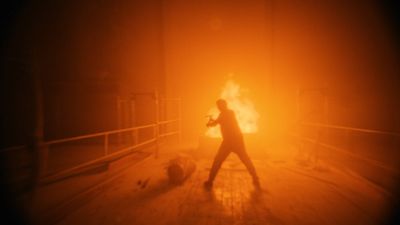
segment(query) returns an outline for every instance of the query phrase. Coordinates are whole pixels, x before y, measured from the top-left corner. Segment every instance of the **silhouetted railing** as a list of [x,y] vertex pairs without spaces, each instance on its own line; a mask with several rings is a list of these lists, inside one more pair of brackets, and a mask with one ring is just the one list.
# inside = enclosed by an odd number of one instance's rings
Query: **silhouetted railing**
[[[40,148],[43,153],[36,160],[40,160],[40,183],[46,183],[66,177],[79,172],[96,165],[117,159],[129,154],[139,148],[150,144],[154,144],[154,155],[158,157],[158,152],[160,140],[169,136],[177,135],[180,142],[181,136],[180,99],[164,99],[162,100],[174,101],[178,103],[178,113],[177,118],[173,119],[160,121],[158,115],[154,123],[146,125],[101,132],[54,140],[46,141],[39,144]],[[19,154],[32,154],[31,160],[35,160],[35,157],[28,145],[21,145],[7,148],[0,150],[0,154],[4,154],[17,160]],[[17,161],[10,163],[13,164],[20,163]],[[157,115],[160,112],[156,110]],[[158,109],[158,104],[155,105]]]
[[[364,161],[387,170],[398,171],[398,168],[394,168],[383,163],[373,157],[368,157],[364,156],[363,152],[356,152],[352,145],[355,140],[354,135],[373,135],[361,141],[366,145],[368,145],[373,141],[369,139],[384,139],[390,137],[390,139],[396,140],[400,137],[400,133],[378,130],[352,127],[346,126],[327,124],[328,119],[329,105],[328,97],[329,91],[327,88],[301,88],[299,87],[297,91],[296,99],[298,128],[300,128],[297,133],[291,133],[302,140],[313,144],[315,151],[314,153],[317,160],[319,156],[318,145],[347,155],[355,159],[363,160]],[[312,101],[314,108],[311,108],[308,104],[304,105],[303,102],[307,102],[307,96],[315,96],[311,101]],[[309,120],[313,117],[321,122],[304,122]],[[334,133],[338,133],[335,138]],[[339,135],[339,139],[335,139]],[[328,142],[336,142],[334,143],[326,143]]]
[[360,128],[309,122],[300,122],[298,133],[290,133],[297,139],[299,146],[299,155],[306,153],[308,156],[308,160],[313,159],[317,164],[320,159],[342,167],[346,167],[356,172],[376,184],[382,187],[385,193],[391,193],[396,182],[400,176],[400,169],[398,165],[398,158],[400,154],[398,147],[400,140],[400,133],[388,131]]
[[[56,180],[75,172],[97,163],[105,162],[111,160],[120,156],[126,154],[135,149],[146,145],[155,142],[159,138],[155,135],[157,124],[151,124],[149,125],[141,126],[129,128],[91,134],[68,138],[45,142],[43,147],[49,149],[52,145],[69,143],[72,142],[86,139],[97,138],[99,137],[103,139],[103,149],[104,151],[102,156],[95,159],[60,171],[49,175],[47,168],[48,163],[49,159],[45,157],[45,169],[44,174],[47,174],[40,181],[44,183],[48,182],[52,180]],[[131,133],[134,138],[134,144],[120,149],[112,153],[109,152],[110,146],[109,137],[113,134],[118,134],[127,133],[127,132]],[[138,140],[138,135],[139,131],[145,129],[153,129],[153,135],[150,139],[140,142]]]
[[[52,174],[48,171],[49,157],[42,158],[44,167],[42,172],[43,176],[40,180],[41,183],[45,183],[56,180],[96,164],[109,161],[129,153],[136,149],[149,144],[154,143],[158,145],[158,140],[172,135],[180,135],[181,132],[179,128],[173,131],[163,133],[159,133],[159,127],[169,124],[175,123],[179,123],[180,119],[172,119],[174,120],[160,121],[157,125],[157,123],[129,128],[108,131],[85,135],[49,141],[42,143],[41,148],[47,149],[47,152],[53,146],[63,144],[69,144],[80,141],[96,138],[102,138],[102,144],[103,154],[99,157],[77,165],[63,169]],[[133,140],[133,143],[127,146],[126,145],[116,151],[110,152],[110,146],[116,143],[110,143],[110,136],[123,134],[131,136]],[[145,140],[139,142],[139,131],[148,129],[152,130],[152,135]],[[23,145],[2,149],[1,152],[17,151],[25,149],[29,146]],[[158,146],[155,147],[155,154],[157,154]]]
[[[341,126],[328,124],[316,123],[307,122],[303,122],[299,124],[302,126],[316,127],[315,128],[319,129],[317,137],[313,138],[309,137],[306,137],[300,133],[294,134],[296,136],[301,139],[312,143],[318,146],[322,146],[329,149],[343,153],[353,158],[359,159],[369,163],[387,170],[398,172],[398,168],[394,168],[385,164],[385,163],[379,161],[371,158],[365,157],[359,154],[353,152],[349,150],[350,146],[349,145],[351,137],[351,133],[355,132],[389,136],[400,137],[400,133],[370,129],[349,127],[345,126]],[[345,132],[345,139],[348,144],[348,146],[343,147],[339,147],[322,141],[322,136],[325,136],[321,133],[327,133],[326,130],[328,129],[341,130]]]
[[400,133],[391,132],[378,130],[367,129],[361,128],[357,128],[342,126],[333,125],[318,123],[303,122],[301,125],[318,127],[336,129],[348,131],[352,131],[365,133],[369,133],[387,135],[400,137]]

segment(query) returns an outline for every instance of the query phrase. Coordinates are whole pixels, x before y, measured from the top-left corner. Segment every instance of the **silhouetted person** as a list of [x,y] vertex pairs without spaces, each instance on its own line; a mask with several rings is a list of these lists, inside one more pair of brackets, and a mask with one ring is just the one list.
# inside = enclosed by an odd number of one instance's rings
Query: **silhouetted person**
[[245,149],[243,137],[235,116],[235,113],[227,107],[227,103],[224,99],[219,99],[216,103],[220,113],[217,119],[210,119],[206,125],[209,127],[219,125],[222,133],[223,140],[215,157],[212,166],[209,176],[208,180],[204,184],[205,188],[210,189],[217,174],[223,162],[231,152],[236,153],[240,159],[244,164],[251,175],[253,179],[253,184],[258,188],[260,187],[259,180],[254,167]]

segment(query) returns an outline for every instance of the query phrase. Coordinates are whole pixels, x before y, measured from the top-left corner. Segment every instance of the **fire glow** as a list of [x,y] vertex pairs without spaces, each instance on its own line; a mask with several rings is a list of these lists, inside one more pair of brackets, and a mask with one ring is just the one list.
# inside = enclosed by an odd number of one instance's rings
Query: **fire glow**
[[[241,90],[240,85],[236,83],[232,80],[228,80],[225,85],[219,97],[227,101],[228,107],[235,112],[238,123],[241,129],[242,133],[256,133],[258,130],[258,124],[259,114],[255,109],[253,103],[247,98],[243,96]],[[220,129],[217,125],[216,127],[209,127],[206,131],[205,135],[209,137],[216,138],[221,137]],[[218,117],[219,113],[218,109],[214,106],[209,110],[208,115],[212,116],[213,120]]]

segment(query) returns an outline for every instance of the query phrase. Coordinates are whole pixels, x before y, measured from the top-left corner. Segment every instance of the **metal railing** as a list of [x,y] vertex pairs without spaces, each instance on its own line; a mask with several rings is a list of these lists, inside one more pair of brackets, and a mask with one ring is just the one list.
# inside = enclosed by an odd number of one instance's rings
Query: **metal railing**
[[[43,166],[40,179],[40,183],[48,183],[54,180],[57,180],[78,172],[88,167],[101,163],[107,162],[130,153],[134,150],[149,144],[154,143],[156,144],[155,155],[158,155],[159,141],[161,139],[173,135],[181,135],[180,125],[176,130],[163,133],[160,133],[160,126],[176,123],[180,124],[180,118],[176,119],[168,120],[156,123],[140,126],[115,130],[100,132],[92,134],[83,135],[44,142],[40,144],[40,148],[45,149],[46,157],[42,158],[43,162]],[[47,157],[49,148],[52,146],[60,144],[72,143],[78,141],[91,139],[93,138],[102,138],[103,142],[103,152],[102,156],[80,164],[60,170],[53,174],[49,174],[48,171],[49,158]],[[126,146],[113,152],[110,152],[110,136],[122,134],[130,133],[134,140],[132,145]],[[152,133],[151,137],[143,141],[139,141],[139,131],[146,129],[151,129]],[[27,149],[28,145],[21,145],[2,149],[1,152],[6,152]]]
[[[307,137],[299,130],[298,133],[289,133],[293,136],[295,136],[300,139],[311,143],[315,145],[317,151],[318,151],[318,145],[347,155],[355,159],[361,160],[386,170],[399,172],[398,169],[390,167],[379,161],[363,156],[352,151],[350,145],[353,132],[354,133],[360,133],[396,137],[396,138],[400,137],[400,133],[379,130],[360,128],[346,126],[327,124],[330,105],[328,96],[329,92],[328,88],[324,87],[320,88],[304,88],[298,87],[296,95],[296,104],[297,124],[301,127],[313,127],[317,129],[317,134],[315,138]],[[317,114],[314,108],[314,110],[308,112],[302,105],[302,99],[306,97],[309,93],[320,99],[321,104],[319,105],[320,109],[319,114],[322,123],[312,122],[304,122]],[[323,137],[327,135],[329,129],[329,131],[335,130],[344,131],[344,138],[347,142],[347,146],[343,147],[336,146],[322,141]],[[318,160],[318,152],[316,152],[316,160]]]
[[[367,162],[372,165],[394,172],[398,173],[399,172],[398,168],[395,168],[388,166],[382,162],[366,157],[360,155],[352,152],[350,150],[338,147],[331,144],[325,143],[321,141],[321,130],[316,138],[305,137],[298,133],[290,133],[293,135],[302,140],[310,142],[316,145],[322,146],[329,149],[339,152],[343,153],[353,158],[361,160]],[[302,122],[298,125],[303,126],[307,126],[314,127],[320,129],[330,129],[341,130],[345,132],[346,140],[350,140],[351,133],[355,132],[381,135],[397,137],[400,137],[400,133],[378,130],[351,127],[335,125],[319,123],[306,122]]]
[[[160,139],[173,135],[177,135],[180,143],[182,134],[181,130],[181,102],[180,98],[160,98],[157,89],[152,92],[133,93],[129,101],[134,100],[138,95],[150,96],[154,105],[155,119],[154,123],[146,125],[127,128],[121,128],[122,125],[120,116],[121,112],[121,99],[117,95],[118,125],[118,129],[90,134],[48,141],[41,141],[43,137],[40,138],[35,145],[35,151],[28,151],[27,154],[33,154],[32,160],[34,160],[35,173],[39,173],[36,179],[41,183],[45,183],[57,179],[63,178],[97,164],[111,161],[130,153],[135,149],[139,148],[148,144],[154,143],[155,147],[154,155],[158,158]],[[97,151],[96,156],[86,160],[78,159],[77,161],[81,160],[81,162],[74,162],[73,165],[68,165],[53,171],[49,170],[49,148],[57,145],[61,146],[73,143],[84,142],[88,139],[96,139],[102,139],[102,145],[98,149],[103,151],[100,157]],[[166,118],[161,118],[160,108],[160,101],[164,103],[175,103],[178,114],[173,116],[178,118],[166,120]],[[24,145],[5,148],[0,150],[0,154],[14,154],[14,151],[20,151],[27,150],[32,146]],[[118,150],[111,149],[113,143],[109,136],[117,135]],[[139,132],[150,128],[152,132],[145,132],[145,140],[141,140]],[[122,136],[127,134],[131,143],[122,142]],[[58,148],[56,151],[62,150]]]
[[367,129],[362,128],[358,128],[343,126],[334,125],[318,123],[303,122],[301,125],[318,127],[336,129],[349,131],[352,131],[366,133],[378,134],[387,135],[400,137],[400,133],[377,130]]

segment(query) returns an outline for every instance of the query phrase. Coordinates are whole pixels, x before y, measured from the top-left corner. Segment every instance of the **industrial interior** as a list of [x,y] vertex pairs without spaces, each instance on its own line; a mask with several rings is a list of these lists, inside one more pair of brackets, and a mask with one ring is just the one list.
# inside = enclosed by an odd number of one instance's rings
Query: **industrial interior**
[[400,30],[399,3],[395,1],[225,0],[150,0],[24,1],[8,1],[1,7],[2,37],[1,53],[2,126],[3,140],[0,147],[0,224],[65,225],[196,225],[395,225],[399,225],[400,145]]

